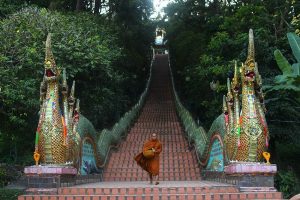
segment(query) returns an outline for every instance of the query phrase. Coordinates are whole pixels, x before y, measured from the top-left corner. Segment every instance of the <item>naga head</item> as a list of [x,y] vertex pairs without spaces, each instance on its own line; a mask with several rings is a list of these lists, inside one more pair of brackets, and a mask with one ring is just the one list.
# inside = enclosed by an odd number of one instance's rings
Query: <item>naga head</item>
[[228,77],[227,80],[227,85],[228,89],[227,98],[226,97],[228,105],[231,106],[233,105],[233,97],[231,91],[230,83],[230,79]]
[[256,62],[255,65],[256,63],[255,73],[257,74],[255,84],[255,91],[258,96],[259,96],[259,100],[262,107],[264,111],[265,113],[266,111],[266,109],[264,103],[264,96],[265,96],[262,89],[262,80],[261,76],[258,71],[258,66]]
[[254,82],[255,78],[255,61],[254,57],[255,53],[254,48],[254,42],[253,31],[254,30],[250,29],[249,34],[249,38],[248,55],[247,59],[245,62],[242,66],[241,69],[241,73],[243,77],[244,80],[250,82]]
[[40,105],[43,105],[43,100],[45,96],[46,92],[46,85],[44,79],[43,80],[40,85]]
[[69,105],[72,106],[74,105],[75,101],[75,81],[73,81],[73,82],[70,95],[69,100]]
[[235,72],[234,77],[231,84],[232,90],[234,94],[238,94],[239,90],[239,85],[238,72],[237,67],[237,63],[235,60]]
[[223,105],[222,109],[224,114],[227,115],[228,115],[228,108],[226,102],[226,97],[227,96],[223,95]]
[[256,77],[255,86],[255,90],[256,94],[261,95],[262,93],[262,81],[261,76],[258,71],[258,66],[256,62],[255,64],[255,72],[257,76]]
[[53,81],[57,80],[58,74],[59,76],[59,71],[56,66],[55,59],[54,61],[53,55],[51,49],[51,35],[49,32],[47,37],[46,44],[46,52],[45,59],[44,63],[45,69],[44,77],[46,81]]
[[46,91],[46,86],[44,78],[40,85],[40,95],[45,95]]
[[67,94],[68,92],[68,87],[66,77],[66,70],[64,67],[63,72],[63,77],[62,92],[63,94]]
[[75,122],[78,122],[79,121],[80,109],[79,103],[80,105],[80,101],[81,100],[77,99],[76,104],[76,108],[75,109],[73,118]]

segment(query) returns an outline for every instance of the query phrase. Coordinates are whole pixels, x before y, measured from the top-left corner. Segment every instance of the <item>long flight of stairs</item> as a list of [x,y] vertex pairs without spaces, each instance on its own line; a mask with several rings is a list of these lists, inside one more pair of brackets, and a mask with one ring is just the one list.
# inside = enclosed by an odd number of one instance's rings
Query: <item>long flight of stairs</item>
[[[104,182],[94,183],[63,188],[59,188],[56,195],[34,195],[20,196],[18,200],[228,200],[267,199],[282,199],[281,193],[277,192],[240,192],[238,187],[228,184],[201,180],[200,173],[200,169],[194,153],[189,150],[188,143],[184,136],[184,132],[177,117],[174,102],[172,98],[170,75],[168,69],[168,55],[156,55],[155,65],[153,71],[153,77],[148,96],[140,115],[129,132],[125,141],[122,141],[118,149],[111,153],[108,164],[104,172]],[[135,156],[142,151],[143,146],[146,141],[150,139],[151,133],[156,133],[163,144],[163,149],[160,155],[160,166],[159,185],[150,185],[148,174],[137,165],[134,160]]]
[[163,149],[160,155],[160,172],[159,179],[163,181],[180,181],[201,180],[200,173],[200,169],[193,154],[189,150],[187,141],[183,135],[183,131],[176,113],[176,110],[174,102],[172,98],[172,88],[169,71],[168,70],[168,62],[167,55],[157,55],[155,66],[153,70],[153,78],[149,93],[139,117],[134,124],[125,141],[121,143],[117,152],[113,152],[105,172],[104,179],[106,181],[148,181],[149,179],[147,172],[143,171],[136,163],[134,159],[137,154],[141,152],[146,141],[151,139],[151,134],[155,132],[158,136],[158,138],[163,144]]

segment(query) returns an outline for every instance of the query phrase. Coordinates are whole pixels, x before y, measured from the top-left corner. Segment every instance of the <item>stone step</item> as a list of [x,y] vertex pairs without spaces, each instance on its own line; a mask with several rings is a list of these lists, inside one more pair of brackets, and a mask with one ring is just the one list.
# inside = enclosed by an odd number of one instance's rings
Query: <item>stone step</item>
[[[171,157],[177,156],[179,160],[181,158],[179,157],[188,156],[192,156],[194,153],[190,151],[184,151],[170,152],[166,152],[162,151],[160,154],[160,156],[164,155],[169,156],[173,156]],[[115,152],[112,152],[112,155],[120,155],[125,157],[127,155],[132,156],[136,155],[135,152],[126,152],[119,151]]]
[[261,199],[270,200],[278,200],[282,198],[280,193],[265,193],[267,194],[259,193],[223,193],[215,194],[211,193],[205,194],[180,194],[175,193],[171,194],[139,194],[141,195],[136,194],[120,195],[121,194],[113,195],[50,195],[46,196],[40,195],[29,195],[19,196],[18,200],[209,200],[207,199],[215,200],[219,199],[228,200],[236,200],[234,199],[245,200],[253,199],[257,200]]
[[[161,167],[160,169],[159,167],[160,172],[165,172],[176,173],[181,172],[179,173],[186,172],[191,172],[200,173],[200,169],[198,168],[193,169],[189,168],[178,168],[180,167],[174,168],[176,167],[170,168],[165,168]],[[114,169],[114,167],[106,169],[105,171],[108,173],[111,172],[139,172],[144,171],[138,166],[137,166],[134,168],[125,168],[117,166]]]
[[[159,164],[162,168],[167,167],[173,167],[171,166],[179,168],[184,167],[191,167],[197,165],[195,162],[196,161],[189,161],[183,162],[179,161],[176,163],[177,162],[172,163],[166,162],[161,162],[160,160]],[[108,164],[109,165],[114,166],[112,165],[120,166],[118,165],[123,165],[125,166],[130,164],[131,165],[135,163],[136,163],[133,158],[132,160],[128,161],[121,161],[117,160],[113,161],[110,160]]]
[[[126,177],[135,178],[139,178],[148,177],[148,175],[147,173],[142,171],[142,172],[135,173],[125,172],[107,172],[105,173],[105,177],[117,178]],[[160,172],[160,173],[159,177],[163,179],[164,177],[168,178],[175,177],[200,177],[200,173],[190,172]]]
[[[105,176],[104,181],[109,182],[117,182],[121,181],[134,182],[145,181],[149,181],[149,177],[106,177]],[[159,176],[161,181],[199,181],[203,179],[199,176],[200,177],[193,176],[195,177],[184,176],[180,176],[174,177],[176,176],[168,177],[161,177],[161,175]]]
[[[171,157],[167,155],[160,155],[159,158],[160,158],[160,162],[165,163],[163,162],[172,163],[184,163],[194,161],[194,157],[190,155],[182,156],[174,156],[174,158]],[[114,159],[109,160],[114,162],[119,161],[123,162],[127,161],[130,161],[134,160],[134,159],[137,154],[133,154],[128,156],[124,156],[119,154],[114,154],[116,155],[112,155],[112,157]]]
[[223,193],[238,193],[239,191],[240,190],[236,187],[232,186],[215,186],[193,187],[159,187],[146,186],[142,187],[130,187],[124,188],[126,187],[118,188],[103,187],[99,188],[97,187],[81,188],[76,187],[62,188],[58,189],[58,195],[62,195],[60,194],[67,195],[123,195],[134,194],[138,195],[147,194],[190,194]]
[[[191,159],[174,160],[162,160],[162,158],[159,162],[160,165],[170,165],[170,166],[174,165],[183,166],[181,167],[191,164],[195,164],[195,162],[194,160],[190,158]],[[134,157],[126,159],[118,159],[118,157],[113,157],[108,163],[108,165],[113,164],[130,164],[135,163]]]
[[[173,144],[175,145],[170,145],[162,144],[162,148],[163,152],[165,150],[175,150],[173,151],[180,150],[185,150],[189,148],[188,144],[183,145],[177,144],[179,145]],[[130,150],[131,149],[141,149],[142,151],[144,144],[136,144],[136,146],[133,142],[131,145],[126,144],[125,146],[125,144],[121,144],[119,147],[119,149],[124,149],[124,150],[126,149]]]
[[[129,150],[125,149],[120,150],[119,148],[119,151],[124,152],[126,152],[137,155],[139,153],[141,153],[142,149],[140,148],[129,148]],[[176,151],[171,149],[166,149],[161,153],[188,153],[192,152],[187,149],[183,149],[177,150]]]
[[[122,142],[123,145],[126,145],[124,144],[129,145],[133,144],[138,145],[142,145],[142,147],[145,143],[145,141],[140,141],[130,140],[126,139],[128,140]],[[186,141],[182,140],[182,141],[171,142],[165,143],[170,146],[172,145],[177,146],[185,146],[187,145]]]
[[[171,167],[178,168],[197,168],[198,166],[198,164],[159,164],[159,167],[162,168],[173,168]],[[124,168],[128,168],[135,167],[139,166],[134,162],[130,163],[120,163],[108,164],[107,168],[108,167],[109,168],[113,167],[117,167],[118,165],[118,167],[122,166]]]
[[[139,130],[130,130],[128,134],[127,138],[129,138],[132,136],[133,139],[139,139],[146,140],[146,141],[150,139],[152,133],[154,133],[158,134],[158,137],[160,140],[165,138],[172,139],[181,140],[185,137],[183,135],[184,131],[180,130],[172,130],[165,128],[167,129],[159,129],[151,128],[151,131],[141,129]],[[176,137],[169,137],[173,135],[174,134],[179,135]]]
[[[179,139],[170,138],[172,139],[166,139],[159,137],[159,139],[163,144],[164,145],[166,143],[171,143],[175,142],[173,143],[187,142],[185,138]],[[127,136],[126,140],[129,141],[131,141],[139,143],[144,143],[144,145],[146,141],[149,140],[149,135],[151,134],[147,135],[147,137],[143,138],[131,137]]]

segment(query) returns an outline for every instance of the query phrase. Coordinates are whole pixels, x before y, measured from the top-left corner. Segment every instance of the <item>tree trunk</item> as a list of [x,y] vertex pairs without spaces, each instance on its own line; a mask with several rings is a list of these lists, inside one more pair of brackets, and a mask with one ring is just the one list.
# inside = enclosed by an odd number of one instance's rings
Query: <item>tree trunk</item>
[[101,0],[95,0],[95,3],[94,14],[99,14],[100,12]]
[[289,8],[285,8],[285,10],[283,14],[281,12],[281,18],[278,29],[278,35],[282,35],[284,33],[284,29],[286,25],[286,23],[285,19],[287,18],[288,14],[290,11],[290,9]]
[[78,13],[82,11],[83,5],[83,0],[77,0],[76,9],[75,13]]
[[219,14],[219,6],[220,8],[219,1],[218,0],[214,0],[213,2],[213,6],[214,12],[215,14]]
[[108,18],[111,19],[114,11],[114,8],[112,0],[109,0],[108,5]]
[[203,29],[203,28],[205,24],[205,13],[206,11],[205,0],[200,0],[199,2],[200,12],[199,21],[199,25],[202,33]]

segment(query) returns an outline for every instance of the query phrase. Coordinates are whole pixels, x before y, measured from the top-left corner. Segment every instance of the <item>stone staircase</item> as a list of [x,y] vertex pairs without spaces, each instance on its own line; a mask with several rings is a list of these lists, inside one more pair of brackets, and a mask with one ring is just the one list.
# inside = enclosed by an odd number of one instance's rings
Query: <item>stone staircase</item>
[[[153,79],[145,105],[126,138],[120,145],[118,149],[112,152],[104,172],[104,182],[74,186],[75,187],[59,188],[55,194],[51,195],[30,195],[20,196],[18,200],[157,200],[230,200],[239,199],[243,200],[250,199],[282,199],[281,193],[277,192],[240,192],[238,187],[229,184],[206,181],[202,181],[200,175],[200,169],[195,154],[189,150],[188,143],[184,135],[184,131],[180,124],[176,111],[172,95],[170,75],[168,67],[168,55],[156,55],[155,65],[153,69]],[[163,149],[160,155],[160,166],[159,185],[150,185],[149,182],[148,174],[139,167],[134,160],[135,156],[141,151],[145,142],[150,139],[151,133],[156,133],[159,139],[163,144]]]
[[134,159],[137,154],[141,152],[146,141],[151,139],[151,134],[155,133],[158,135],[158,139],[163,142],[163,149],[160,155],[160,181],[178,181],[201,180],[200,174],[200,170],[195,157],[189,150],[187,141],[183,135],[183,131],[176,113],[176,110],[172,94],[172,88],[170,76],[168,69],[168,62],[167,55],[157,55],[155,66],[153,69],[153,78],[149,93],[139,117],[136,121],[128,134],[126,141],[122,142],[117,151],[112,153],[108,165],[105,170],[104,181],[147,181],[149,180],[147,172],[143,171],[136,163]]

